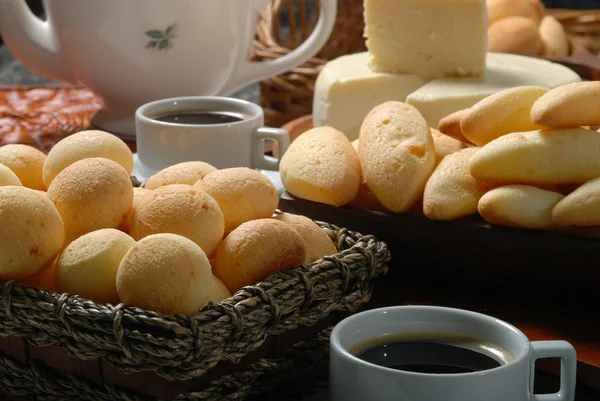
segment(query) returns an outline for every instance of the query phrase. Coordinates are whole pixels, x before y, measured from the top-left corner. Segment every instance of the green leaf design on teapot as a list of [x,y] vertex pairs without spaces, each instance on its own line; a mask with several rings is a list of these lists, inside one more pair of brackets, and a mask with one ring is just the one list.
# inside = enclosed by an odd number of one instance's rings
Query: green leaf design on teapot
[[172,24],[163,31],[154,29],[146,31],[145,34],[150,38],[146,44],[146,49],[158,49],[159,51],[168,50],[172,45],[172,40],[174,37],[174,32],[175,24]]

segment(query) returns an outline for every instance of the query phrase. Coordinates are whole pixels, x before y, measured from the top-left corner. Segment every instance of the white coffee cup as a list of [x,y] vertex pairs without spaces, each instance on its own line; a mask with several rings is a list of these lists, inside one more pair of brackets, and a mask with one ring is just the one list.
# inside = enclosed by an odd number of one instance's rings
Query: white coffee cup
[[319,19],[313,31],[306,41],[291,52],[275,60],[262,62],[248,61],[260,14],[267,7],[267,0],[46,0],[44,6],[47,16],[45,21],[34,16],[24,0],[0,0],[0,32],[5,44],[20,61],[33,70],[51,79],[85,86],[103,98],[104,108],[92,118],[95,127],[126,136],[132,136],[134,130],[133,115],[137,107],[153,100],[172,97],[228,95],[247,85],[284,72],[302,64],[320,50],[332,32],[336,18],[337,0],[319,0]]
[[[254,169],[277,171],[279,166],[279,160],[265,155],[265,140],[276,141],[280,149],[279,158],[284,154],[290,143],[288,132],[281,129],[264,127],[264,114],[262,108],[255,104],[241,99],[222,97],[204,97],[200,96],[165,99],[149,102],[136,110],[136,129],[137,157],[146,170],[155,172],[178,163],[189,161],[204,161],[220,169],[236,167],[246,167]],[[186,124],[160,121],[156,119],[169,114],[187,113],[192,111],[218,111],[234,113],[245,116],[242,120],[228,123],[208,124]]]
[[[523,333],[510,324],[486,315],[458,309],[429,306],[399,306],[371,310],[354,315],[344,320],[335,327],[331,335],[330,364],[330,387],[331,401],[535,401],[573,401],[576,379],[576,351],[567,341],[529,341]],[[447,374],[435,374],[417,373],[393,369],[376,365],[358,358],[349,351],[367,341],[380,337],[416,333],[436,333],[444,335],[469,337],[500,347],[511,355],[513,359],[498,367],[471,373]],[[560,391],[554,394],[537,395],[533,393],[535,361],[541,358],[560,358],[562,362]]]

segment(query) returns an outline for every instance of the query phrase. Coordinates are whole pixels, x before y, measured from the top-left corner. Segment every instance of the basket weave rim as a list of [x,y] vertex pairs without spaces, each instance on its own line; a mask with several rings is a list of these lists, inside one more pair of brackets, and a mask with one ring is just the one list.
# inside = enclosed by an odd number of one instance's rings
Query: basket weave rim
[[301,326],[311,326],[335,311],[350,311],[370,299],[373,278],[387,272],[387,264],[391,258],[386,244],[371,236],[366,236],[323,222],[316,222],[336,244],[340,252],[308,265],[274,274],[256,285],[245,287],[228,299],[216,305],[210,304],[194,316],[168,315],[124,305],[98,304],[80,297],[21,286],[11,281],[1,284],[2,304],[0,308],[0,318],[4,323],[0,329],[0,337],[23,336],[35,346],[57,346],[65,349],[69,355],[84,360],[102,358],[122,373],[153,372],[170,381],[186,380],[201,376],[221,361],[237,362],[250,352],[259,348],[268,336],[282,334]]

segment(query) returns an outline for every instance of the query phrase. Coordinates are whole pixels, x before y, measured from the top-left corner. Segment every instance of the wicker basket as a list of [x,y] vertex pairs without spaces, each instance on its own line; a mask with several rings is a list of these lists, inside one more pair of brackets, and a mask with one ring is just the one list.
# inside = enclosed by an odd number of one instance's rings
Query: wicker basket
[[[194,316],[165,316],[156,312],[120,305],[97,304],[81,298],[18,285],[13,282],[0,283],[2,302],[0,309],[0,395],[40,400],[148,401],[153,400],[184,400],[191,401],[236,400],[274,388],[289,378],[296,380],[327,359],[328,351],[328,336],[332,325],[356,310],[371,297],[373,278],[386,273],[390,255],[386,245],[373,238],[325,223],[318,223],[336,244],[340,252],[305,266],[272,275],[257,285],[243,288],[230,299],[206,307]],[[135,186],[140,184],[132,177]]]
[[[285,74],[264,80],[260,85],[261,94],[260,103],[264,109],[266,125],[278,127],[293,119],[311,113],[315,81],[320,70],[327,61],[343,55],[366,50],[363,34],[364,23],[363,12],[363,0],[338,0],[338,14],[334,29],[327,43],[318,54],[302,65]],[[275,59],[288,53],[303,42],[310,34],[315,26],[319,0],[271,0],[259,23],[257,40],[254,45],[253,58],[258,61]],[[290,28],[284,30],[279,23],[281,17],[285,19]]]
[[600,54],[600,10],[587,10],[583,11],[579,10],[554,9],[547,12],[552,15],[560,21],[565,28],[570,38],[581,43],[594,54]]
[[[279,127],[292,120],[312,113],[312,105],[315,82],[319,72],[326,62],[340,56],[366,50],[364,36],[363,0],[338,0],[338,16],[332,35],[326,46],[312,59],[287,73],[262,81],[260,102],[265,111],[265,118],[268,125]],[[265,11],[259,24],[259,32],[253,55],[254,60],[271,60],[287,53],[303,42],[313,30],[316,17],[309,11],[317,9],[318,0],[271,0],[269,8]],[[595,54],[600,52],[600,10],[583,11],[571,10],[547,10],[564,24],[572,40],[578,41]],[[284,30],[278,23],[281,18],[286,20],[293,26],[288,30]]]

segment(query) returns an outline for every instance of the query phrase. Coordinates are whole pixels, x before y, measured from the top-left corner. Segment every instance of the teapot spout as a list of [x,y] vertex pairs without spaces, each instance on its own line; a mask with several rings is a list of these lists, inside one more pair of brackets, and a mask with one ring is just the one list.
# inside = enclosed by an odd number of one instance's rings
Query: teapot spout
[[50,21],[42,21],[33,14],[24,0],[0,0],[0,34],[5,44],[19,61],[35,72],[50,79],[72,84],[76,84],[76,79],[72,76],[63,60],[57,40]]

